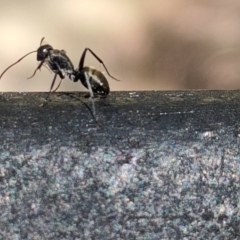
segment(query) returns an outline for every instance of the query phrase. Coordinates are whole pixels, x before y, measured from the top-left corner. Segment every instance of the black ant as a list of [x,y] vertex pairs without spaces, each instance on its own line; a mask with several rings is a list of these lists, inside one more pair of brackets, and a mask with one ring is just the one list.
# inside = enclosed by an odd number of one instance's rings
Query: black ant
[[[37,68],[35,70],[32,76],[27,79],[32,78],[41,67],[46,63],[51,70],[55,73],[55,75],[52,81],[48,96],[46,98],[47,100],[51,92],[54,92],[59,88],[64,78],[68,76],[72,81],[77,82],[79,79],[83,85],[90,91],[90,96],[93,97],[96,95],[102,96],[106,96],[109,94],[110,90],[108,82],[106,78],[102,72],[92,67],[84,67],[84,62],[87,50],[103,65],[103,66],[110,77],[117,81],[121,81],[111,76],[106,67],[104,63],[91,49],[87,48],[84,50],[80,60],[78,68],[74,70],[74,66],[64,50],[60,50],[54,49],[51,45],[47,44],[46,45],[42,45],[44,38],[42,38],[40,42],[40,47],[36,50],[28,53],[22,57],[16,62],[12,64],[4,70],[0,76],[0,80],[6,71],[19,62],[24,58],[32,53],[37,52],[37,61],[41,61]],[[58,75],[61,79],[61,80],[56,89],[52,91],[57,77]]]
[[[72,63],[66,54],[64,50],[59,51],[61,50],[53,49],[52,45],[45,44],[47,45],[42,45],[44,38],[42,38],[40,42],[40,47],[36,50],[28,53],[22,57],[16,62],[12,64],[4,70],[0,76],[0,80],[6,71],[19,62],[27,56],[33,53],[37,52],[37,61],[41,61],[31,77],[27,78],[29,79],[33,77],[36,73],[38,69],[39,71],[44,64],[45,63],[47,63],[48,67],[55,73],[55,75],[52,82],[49,95],[54,85],[57,75],[59,75],[61,79],[64,79],[66,74],[71,78],[73,76],[70,74],[74,72],[74,68]],[[47,99],[49,96],[48,94]]]

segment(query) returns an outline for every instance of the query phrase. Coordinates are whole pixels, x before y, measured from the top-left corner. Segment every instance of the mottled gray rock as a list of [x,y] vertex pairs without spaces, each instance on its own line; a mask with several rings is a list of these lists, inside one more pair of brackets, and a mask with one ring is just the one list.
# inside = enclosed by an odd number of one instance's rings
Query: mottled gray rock
[[[52,100],[44,107],[39,107],[45,97],[44,93],[4,93],[0,95],[0,210],[0,239],[7,239],[221,239],[240,239],[240,182],[240,154],[239,149],[240,91],[175,91],[173,92],[139,92],[111,93],[107,99],[94,99],[99,126],[93,119],[87,108],[78,100],[62,94],[52,94]],[[89,100],[83,98],[83,94],[75,93],[79,97],[91,107]]]

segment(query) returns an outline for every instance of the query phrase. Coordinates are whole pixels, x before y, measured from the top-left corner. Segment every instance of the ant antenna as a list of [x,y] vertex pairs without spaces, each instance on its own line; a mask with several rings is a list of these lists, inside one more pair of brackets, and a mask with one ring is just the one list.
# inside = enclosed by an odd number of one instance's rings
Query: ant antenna
[[17,64],[18,63],[27,56],[33,53],[37,52],[37,50],[33,51],[32,51],[28,53],[19,59],[19,60],[12,64],[4,70],[0,76],[0,80],[1,79],[5,72],[13,66]]
[[43,37],[40,42],[40,46],[42,46],[42,43],[45,38],[46,37]]
[[[27,56],[33,53],[37,52],[37,50],[33,51],[32,51],[28,53],[19,59],[19,60],[12,64],[4,70],[0,76],[0,80],[1,79],[5,72],[13,66],[17,64],[18,63]],[[43,37],[40,42],[40,46],[41,46],[43,41],[45,38],[46,37]]]

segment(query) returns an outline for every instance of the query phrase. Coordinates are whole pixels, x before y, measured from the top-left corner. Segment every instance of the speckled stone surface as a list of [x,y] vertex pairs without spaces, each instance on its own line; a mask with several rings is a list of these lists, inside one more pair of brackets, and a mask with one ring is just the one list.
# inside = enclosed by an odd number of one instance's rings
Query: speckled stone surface
[[[52,101],[42,108],[39,107],[46,93],[5,93],[0,96],[0,239],[145,239],[240,239],[240,152],[239,148],[240,126],[240,91],[176,91],[174,92],[113,92],[107,99],[94,99],[99,126],[95,123],[86,107],[78,100],[65,95],[53,94]],[[80,97],[91,107],[89,100],[76,93],[74,96]]]

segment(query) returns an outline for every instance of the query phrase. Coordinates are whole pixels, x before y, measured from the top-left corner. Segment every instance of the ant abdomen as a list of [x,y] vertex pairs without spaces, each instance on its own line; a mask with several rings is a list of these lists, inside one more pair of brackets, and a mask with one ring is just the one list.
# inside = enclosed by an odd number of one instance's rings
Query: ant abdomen
[[81,69],[81,71],[77,70],[76,73],[75,82],[79,80],[80,80],[83,85],[88,89],[90,90],[88,84],[87,80],[89,80],[89,83],[91,87],[93,94],[101,96],[106,96],[109,94],[110,90],[108,82],[104,74],[100,71],[92,67],[86,66]]

